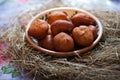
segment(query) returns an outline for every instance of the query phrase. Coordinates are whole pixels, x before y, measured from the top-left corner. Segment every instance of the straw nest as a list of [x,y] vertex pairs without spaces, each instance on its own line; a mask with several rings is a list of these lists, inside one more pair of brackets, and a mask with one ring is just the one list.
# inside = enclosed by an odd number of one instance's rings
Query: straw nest
[[104,31],[103,36],[101,40],[97,46],[95,48],[88,52],[83,55],[76,56],[72,57],[62,58],[57,58],[44,54],[46,53],[41,53],[36,50],[26,41],[25,36],[25,26],[28,21],[35,15],[41,11],[37,10],[34,10],[36,11],[30,11],[18,16],[14,19],[12,23],[10,23],[12,27],[9,27],[5,29],[1,29],[0,34],[0,41],[4,41],[9,43],[9,49],[8,51],[12,58],[12,61],[17,69],[22,72],[25,72],[27,76],[33,76],[35,80],[81,80],[120,80],[120,14],[119,12],[99,11],[89,11],[99,18],[103,25]]

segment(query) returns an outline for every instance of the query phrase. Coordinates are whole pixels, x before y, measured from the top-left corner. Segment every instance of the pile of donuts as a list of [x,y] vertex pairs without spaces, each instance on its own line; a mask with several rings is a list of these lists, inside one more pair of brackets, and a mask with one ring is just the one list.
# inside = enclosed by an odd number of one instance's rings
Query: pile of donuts
[[49,14],[48,15],[47,20],[37,19],[33,21],[28,31],[28,34],[38,40],[39,46],[40,46],[46,49],[55,51],[66,52],[71,51],[82,48],[86,47],[92,44],[95,39],[96,39],[98,31],[95,24],[96,24],[95,20],[88,15],[84,13],[77,13],[70,17],[64,12],[60,11],[54,11]]

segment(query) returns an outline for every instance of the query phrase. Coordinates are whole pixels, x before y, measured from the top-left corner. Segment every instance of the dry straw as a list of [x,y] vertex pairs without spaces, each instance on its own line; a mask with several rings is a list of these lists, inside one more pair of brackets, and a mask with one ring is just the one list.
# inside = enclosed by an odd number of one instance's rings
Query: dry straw
[[11,25],[7,25],[10,26],[12,26],[5,29],[1,29],[0,34],[0,41],[5,41],[9,43],[9,45],[10,49],[8,51],[11,56],[13,60],[12,61],[17,69],[22,72],[26,72],[26,75],[29,76],[33,76],[34,78],[34,80],[65,80],[120,80],[120,12],[99,11],[94,11],[96,10],[89,11],[99,18],[102,23],[104,27],[104,31],[103,36],[101,40],[97,46],[93,49],[87,53],[86,53],[83,55],[78,56],[74,57],[62,58],[57,58],[44,54],[45,53],[42,54],[34,49],[33,47],[26,42],[25,35],[25,28],[26,22],[30,20],[33,16],[40,12],[40,8],[36,10],[28,11],[24,13],[22,13],[13,20],[12,19]]

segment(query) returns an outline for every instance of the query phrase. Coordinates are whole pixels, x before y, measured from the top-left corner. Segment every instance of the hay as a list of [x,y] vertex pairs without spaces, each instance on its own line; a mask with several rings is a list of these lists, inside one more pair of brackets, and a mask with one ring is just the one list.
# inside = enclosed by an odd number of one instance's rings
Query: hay
[[[9,47],[10,47],[8,51],[11,56],[13,60],[11,62],[15,64],[15,68],[22,72],[26,72],[27,77],[32,75],[34,78],[34,80],[80,80],[119,80],[120,78],[120,12],[99,11],[92,10],[92,12],[90,9],[90,12],[97,16],[101,21],[104,27],[103,26],[104,30],[103,36],[101,40],[97,46],[95,48],[88,52],[83,55],[73,57],[63,58],[56,58],[43,53],[43,54],[35,50],[34,49],[31,45],[29,45],[25,38],[25,27],[26,23],[21,22],[24,20],[28,20],[41,11],[45,9],[36,9],[38,10],[34,10],[27,12],[23,13],[16,17],[13,22],[9,25],[7,26],[12,26],[5,29],[1,29],[0,34],[0,41],[4,41],[9,43]],[[53,7],[52,5],[51,9]]]

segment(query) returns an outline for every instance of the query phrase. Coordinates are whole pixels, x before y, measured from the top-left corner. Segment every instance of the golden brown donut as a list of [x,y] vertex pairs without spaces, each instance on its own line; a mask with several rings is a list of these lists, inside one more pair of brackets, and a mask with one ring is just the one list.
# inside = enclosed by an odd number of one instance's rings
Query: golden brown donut
[[39,41],[40,46],[47,49],[52,50],[54,50],[53,39],[52,35],[47,35],[45,38]]
[[73,38],[77,45],[85,47],[86,46],[88,46],[92,44],[94,39],[92,31],[86,26],[81,26],[74,28],[72,34]]
[[47,20],[49,24],[52,24],[54,21],[59,20],[68,20],[67,16],[64,12],[60,11],[55,11],[51,12],[48,16],[48,20]]
[[62,32],[58,34],[53,38],[54,43],[54,47],[56,51],[61,51],[63,52],[66,51],[64,52],[68,51],[72,51],[74,48],[74,42],[72,38],[72,37],[67,34],[63,32]]
[[28,31],[28,34],[33,37],[37,39],[42,39],[47,35],[49,27],[47,22],[42,20],[36,19],[31,25]]
[[95,26],[91,25],[89,26],[88,26],[91,31],[92,31],[94,38],[94,40],[97,36],[98,30]]
[[73,26],[72,22],[64,20],[56,20],[56,21],[52,23],[51,28],[52,33],[54,36],[59,33],[61,32],[65,32],[69,34],[70,33],[71,33],[74,27],[74,24]]
[[75,27],[79,27],[81,25],[91,25],[95,23],[95,20],[88,15],[84,13],[79,13],[75,14],[72,18],[71,16],[71,20]]

